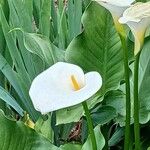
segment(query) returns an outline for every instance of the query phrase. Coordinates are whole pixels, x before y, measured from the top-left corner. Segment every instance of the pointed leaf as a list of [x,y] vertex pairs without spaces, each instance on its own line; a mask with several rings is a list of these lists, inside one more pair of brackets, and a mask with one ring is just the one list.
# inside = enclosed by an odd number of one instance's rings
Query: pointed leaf
[[83,14],[82,21],[84,28],[84,30],[82,34],[81,34],[73,40],[67,49],[66,54],[66,60],[69,62],[74,63],[82,67],[86,72],[91,71],[97,71],[102,75],[103,81],[103,86],[101,90],[102,95],[111,90],[116,89],[118,88],[120,81],[123,77],[123,60],[120,39],[113,25],[112,17],[111,16],[108,11],[107,11],[102,7],[95,2],[92,2]]

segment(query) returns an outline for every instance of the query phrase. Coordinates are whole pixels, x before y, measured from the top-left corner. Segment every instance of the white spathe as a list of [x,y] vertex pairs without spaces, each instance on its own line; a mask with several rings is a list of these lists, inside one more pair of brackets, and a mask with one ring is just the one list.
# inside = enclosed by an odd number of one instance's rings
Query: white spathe
[[[46,114],[46,113],[64,108],[76,105],[86,100],[92,96],[101,88],[102,84],[102,79],[99,73],[94,71],[84,74],[83,70],[79,67],[79,66],[67,63],[62,62],[58,62],[37,76],[33,81],[29,91],[29,94],[36,110],[40,111],[42,114]],[[72,75],[75,78],[80,88],[79,90],[75,90],[71,79]]]
[[119,17],[123,14],[124,10],[128,8],[134,1],[135,0],[94,0],[97,2],[108,10],[109,10],[115,20],[119,19]]
[[135,49],[134,51],[135,55],[139,52],[143,44],[144,40],[144,36],[147,29],[150,24],[150,2],[143,3],[139,2],[137,3],[136,3],[124,11],[123,15],[119,20],[119,22],[123,24],[127,24],[130,28],[135,38]]

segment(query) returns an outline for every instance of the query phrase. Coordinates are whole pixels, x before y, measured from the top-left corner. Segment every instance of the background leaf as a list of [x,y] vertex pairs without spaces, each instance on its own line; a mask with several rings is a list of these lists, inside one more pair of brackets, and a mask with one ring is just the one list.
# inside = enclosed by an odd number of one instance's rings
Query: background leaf
[[51,126],[50,127],[51,123],[51,115],[47,115],[47,119],[45,120],[41,117],[38,119],[35,125],[35,128],[36,132],[40,133],[45,137],[51,141],[53,144],[54,140],[53,141],[54,137],[54,133]]
[[[98,126],[100,125],[96,126],[94,130],[96,138],[97,145],[97,149],[100,150],[102,150],[105,144],[105,140],[101,132],[100,131],[100,126]],[[87,140],[84,144],[81,150],[92,150],[92,145],[90,137],[90,134]]]
[[50,42],[48,39],[49,38],[44,37],[44,36],[33,33],[29,33],[23,32],[24,42],[24,44],[27,50],[39,56],[43,61],[44,62],[48,65],[46,66],[50,66],[59,61],[64,61],[64,56],[65,52],[64,51],[59,49],[51,43]]
[[71,143],[73,144],[69,143],[64,145],[59,147],[61,148],[58,150],[71,150],[69,149],[77,150],[81,150],[81,145],[73,143]]
[[[84,112],[82,104],[78,104],[78,105],[63,109],[56,111],[56,121],[57,125],[62,124],[73,122],[78,122],[80,119],[84,114]],[[102,101],[104,99],[102,98],[97,97],[99,96],[94,96],[90,98],[87,101],[87,102],[89,109],[93,108],[97,103]]]
[[38,134],[32,129],[24,125],[22,122],[18,121],[18,122],[7,119],[1,111],[0,114],[0,125],[3,130],[0,130],[0,148],[3,150],[9,150],[7,149],[16,150],[27,150],[31,149],[36,150],[57,150],[57,147],[56,147],[50,143],[50,141],[42,136],[43,135]]
[[116,109],[110,106],[101,106],[103,107],[98,107],[100,108],[96,109],[96,111],[92,112],[91,116],[93,120],[93,123],[96,125],[102,125],[107,123],[116,117]]
[[18,104],[14,98],[4,89],[0,86],[0,99],[1,99],[7,103],[9,105],[15,110],[22,116],[23,116],[23,110]]

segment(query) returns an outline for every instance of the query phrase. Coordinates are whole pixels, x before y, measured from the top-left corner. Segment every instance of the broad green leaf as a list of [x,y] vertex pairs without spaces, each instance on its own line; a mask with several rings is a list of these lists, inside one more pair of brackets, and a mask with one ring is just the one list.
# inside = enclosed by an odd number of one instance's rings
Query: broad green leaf
[[84,28],[84,29],[83,33],[76,37],[71,43],[68,47],[66,53],[66,57],[65,57],[67,61],[78,65],[82,67],[86,72],[93,71],[98,71],[101,75],[103,79],[103,85],[101,91],[101,95],[103,95],[107,92],[118,88],[121,80],[122,80],[123,76],[123,61],[121,45],[119,37],[114,27],[113,22],[111,16],[108,11],[107,11],[102,7],[95,2],[92,2],[83,14],[82,21]]
[[140,110],[140,123],[144,124],[148,122],[150,119],[150,87],[149,89],[150,83],[150,56],[148,55],[149,51],[150,43],[150,37],[146,42],[143,49],[142,50],[141,56],[140,56],[139,73],[139,94]]
[[52,129],[51,126],[51,117],[49,114],[47,117],[47,120],[43,120],[43,118],[41,117],[39,118],[35,125],[35,130],[39,133],[40,133],[45,137],[51,141],[53,143],[54,134]]
[[72,150],[70,149],[75,150],[81,150],[81,148],[82,146],[78,144],[72,143],[68,143],[70,144],[66,144],[62,146],[60,146],[59,150]]
[[95,111],[91,114],[92,120],[93,118],[93,123],[96,125],[100,124],[101,125],[108,123],[110,121],[115,118],[117,114],[116,113],[116,109],[110,106],[103,106],[101,107],[100,107]]
[[4,89],[0,86],[0,99],[2,99],[4,101],[14,109],[22,116],[23,116],[23,110],[18,104],[14,98]]
[[49,140],[45,138],[41,135],[37,133],[32,129],[23,124],[21,121],[13,121],[5,117],[3,113],[1,111],[0,113],[0,124],[1,128],[0,133],[0,149],[5,150],[9,150],[7,149],[14,150],[27,150],[31,149],[36,150],[58,150],[56,149],[58,148],[51,144]]
[[110,106],[115,108],[118,114],[122,116],[125,116],[125,94],[121,91],[112,91],[108,93],[105,98],[106,104],[106,106]]
[[[84,114],[84,112],[82,104],[78,104],[78,105],[71,107],[60,110],[59,109],[56,113],[56,121],[57,125],[60,124],[64,124],[72,122],[78,122],[80,119]],[[104,98],[100,98],[96,96],[92,96],[94,97],[89,98],[89,100],[87,100],[88,106],[89,109],[93,108],[97,103],[102,101],[103,99]]]
[[[105,140],[100,130],[100,126],[98,126],[100,125],[96,126],[94,130],[96,138],[97,145],[97,149],[100,150],[102,150],[105,144]],[[84,144],[81,150],[92,150],[92,145],[90,137],[90,134],[87,140]]]
[[39,34],[31,33],[29,33],[23,32],[24,42],[24,44],[27,50],[39,56],[43,61],[44,62],[49,66],[50,66],[59,61],[64,61],[64,51],[59,49],[56,47],[51,43],[50,42],[47,38]]
[[125,117],[126,113],[125,106],[126,102],[125,104],[126,100],[125,102],[125,94],[121,91],[112,91],[108,93],[104,100],[105,102],[106,100],[106,106],[110,106],[116,109],[117,114],[116,119],[115,117],[117,123],[118,123],[122,126],[126,125],[124,124],[125,122]]

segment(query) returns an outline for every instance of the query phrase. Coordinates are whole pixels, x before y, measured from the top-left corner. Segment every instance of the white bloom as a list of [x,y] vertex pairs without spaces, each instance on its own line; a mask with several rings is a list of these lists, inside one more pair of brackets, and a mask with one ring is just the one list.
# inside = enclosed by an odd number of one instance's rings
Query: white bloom
[[30,96],[34,106],[36,110],[40,111],[43,114],[60,109],[75,105],[80,103],[86,100],[96,93],[101,87],[102,85],[102,79],[99,73],[97,72],[91,72],[84,74],[83,70],[78,66],[71,64],[62,62],[58,62],[45,71],[43,72],[34,79],[31,86],[29,93]]
[[97,2],[108,10],[109,10],[113,18],[116,29],[120,34],[123,34],[124,32],[124,30],[122,26],[118,21],[118,20],[122,15],[125,10],[135,1],[133,0],[94,0]]
[[150,2],[144,3],[138,2],[140,3],[137,3],[133,5],[124,11],[123,15],[119,20],[119,22],[123,24],[127,24],[130,27],[133,34],[135,38],[135,52],[134,50],[135,55],[139,52],[143,44],[144,40],[144,36],[147,29],[150,24]]
[[115,20],[116,19],[118,18],[119,20],[119,17],[123,14],[124,10],[128,8],[134,1],[135,0],[94,0],[97,2],[108,10],[109,10]]

